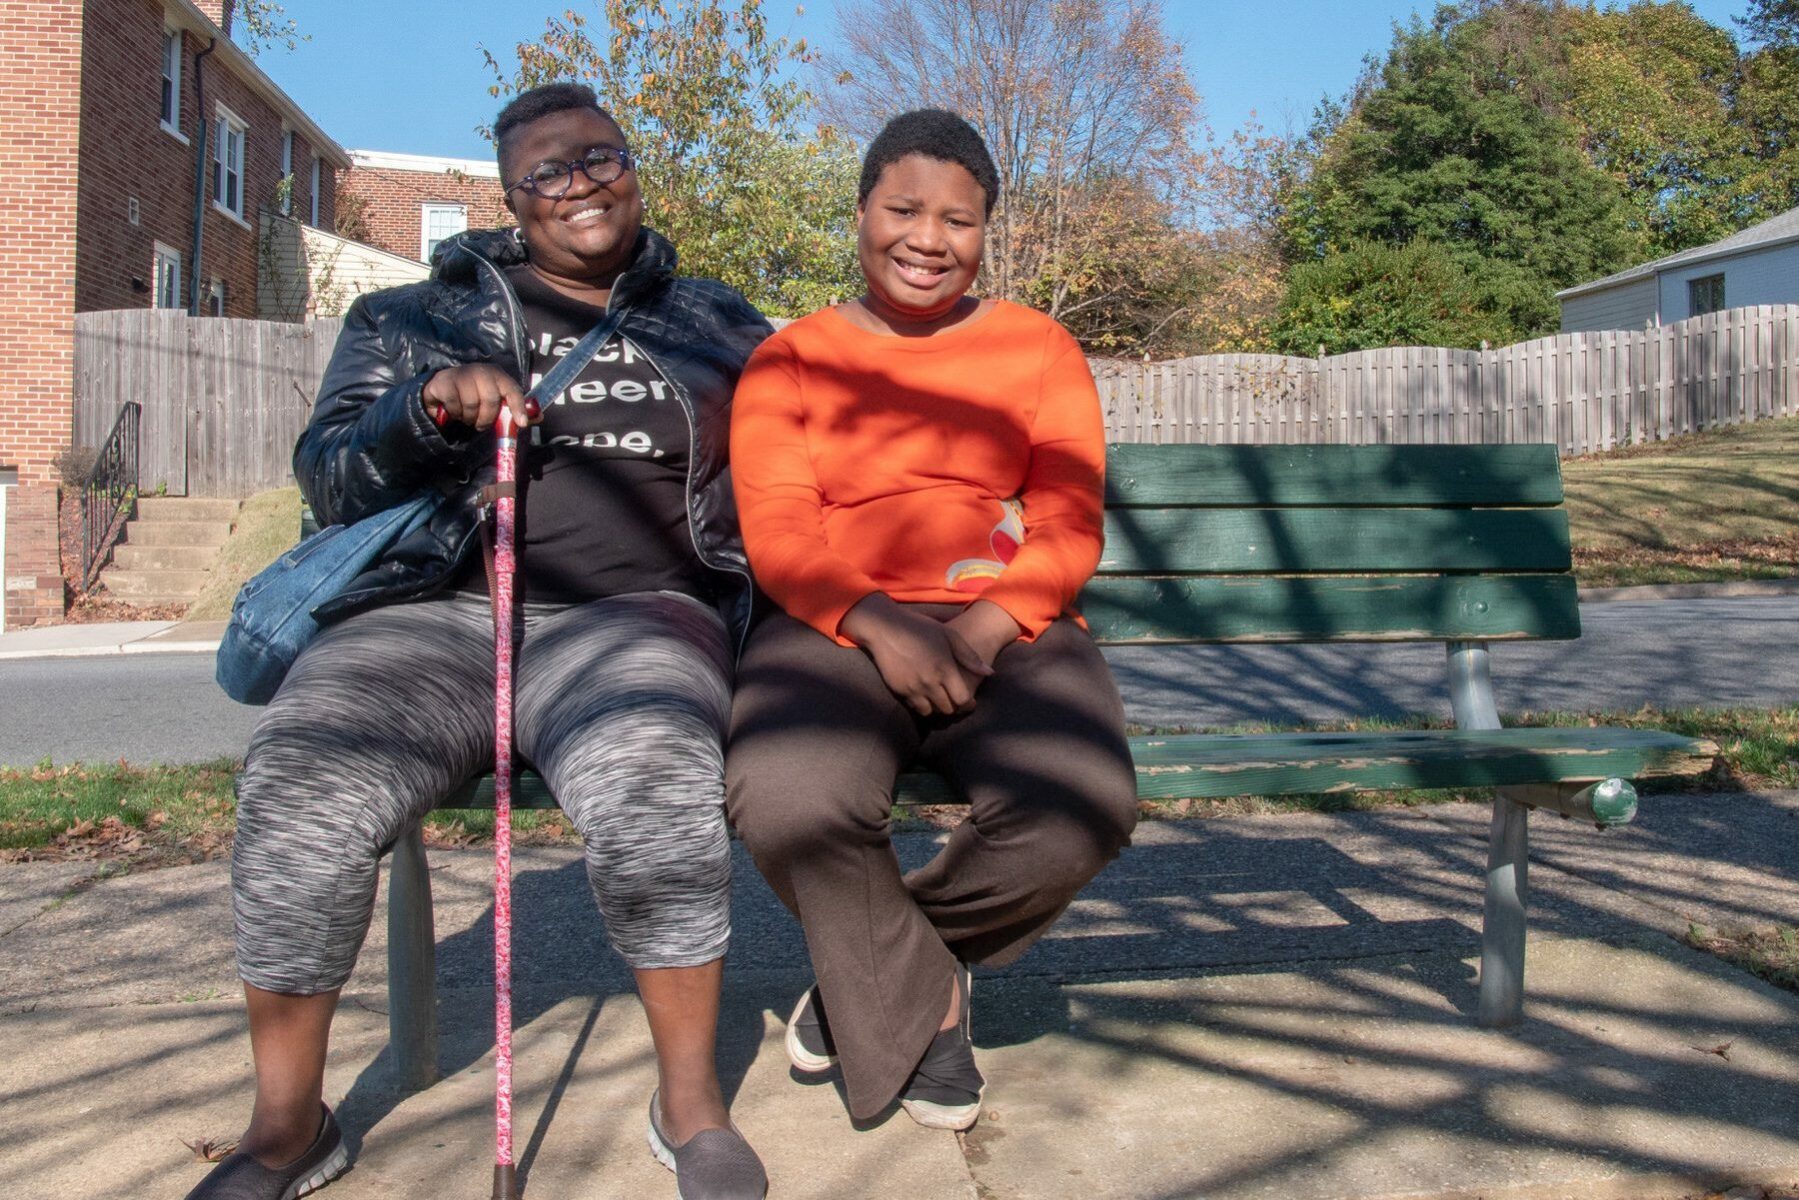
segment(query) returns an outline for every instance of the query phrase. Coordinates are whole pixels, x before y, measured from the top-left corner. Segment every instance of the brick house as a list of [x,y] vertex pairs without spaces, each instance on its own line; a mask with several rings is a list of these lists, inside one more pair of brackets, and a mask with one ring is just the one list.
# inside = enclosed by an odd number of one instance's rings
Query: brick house
[[470,228],[492,228],[515,223],[506,209],[496,161],[432,157],[354,149],[348,152],[353,165],[340,181],[345,213],[344,232],[388,252],[425,263],[432,249],[441,239]]
[[[72,437],[73,314],[90,310],[162,306],[233,317],[258,316],[258,218],[264,209],[285,207],[293,216],[328,231],[334,224],[335,175],[349,166],[348,156],[227,36],[233,0],[22,0],[0,8],[0,268],[9,284],[0,303],[8,335],[0,356],[0,539],[4,592],[0,628],[63,613],[64,589],[57,552],[57,476],[52,460]],[[280,183],[289,175],[294,184],[284,200]]]

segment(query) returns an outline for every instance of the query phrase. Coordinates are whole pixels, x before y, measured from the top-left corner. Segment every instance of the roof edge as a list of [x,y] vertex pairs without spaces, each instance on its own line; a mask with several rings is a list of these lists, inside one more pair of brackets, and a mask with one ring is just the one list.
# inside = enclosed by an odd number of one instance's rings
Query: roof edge
[[402,170],[438,174],[453,172],[475,177],[499,179],[499,169],[496,161],[488,159],[468,159],[363,149],[348,150],[353,166],[374,169]]
[[291,124],[301,132],[319,155],[337,168],[348,169],[353,165],[347,151],[319,127],[317,122],[212,21],[192,0],[163,0],[165,14],[173,16],[182,28],[214,43],[215,53],[267,100],[271,102]]
[[1571,287],[1553,294],[1558,301],[1637,282],[1642,279],[1660,277],[1664,267],[1676,266],[1683,267],[1736,257],[1774,247],[1779,247],[1799,242],[1799,231],[1753,243],[1726,247],[1705,246],[1680,251],[1597,280]]
[[312,226],[293,217],[264,209],[260,216],[271,222],[283,222],[294,226],[302,239],[324,240],[337,244],[353,247],[394,263],[416,268],[428,268],[428,265],[377,246],[348,237],[342,234]]

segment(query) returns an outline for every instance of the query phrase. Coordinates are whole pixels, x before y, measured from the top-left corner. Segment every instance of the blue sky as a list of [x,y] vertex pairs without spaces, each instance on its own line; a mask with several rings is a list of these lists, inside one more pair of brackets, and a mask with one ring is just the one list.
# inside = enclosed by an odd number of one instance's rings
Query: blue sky
[[[540,34],[545,16],[571,5],[596,9],[593,0],[550,0],[541,7],[503,0],[462,0],[454,5],[418,0],[286,0],[289,13],[312,40],[291,51],[265,50],[259,64],[344,147],[481,159],[491,152],[475,128],[491,119],[499,104],[486,93],[492,79],[477,48],[484,44],[506,63],[512,45]],[[1387,47],[1393,22],[1435,7],[1397,0],[1167,0],[1164,7],[1167,30],[1185,45],[1188,68],[1205,99],[1209,120],[1220,135],[1240,126],[1253,110],[1271,129],[1302,128],[1321,95],[1341,93],[1354,81],[1364,56]],[[834,39],[835,0],[817,0],[796,16],[792,0],[768,0],[771,25],[829,49]],[[1724,26],[1745,10],[1743,0],[1691,0],[1699,15]]]

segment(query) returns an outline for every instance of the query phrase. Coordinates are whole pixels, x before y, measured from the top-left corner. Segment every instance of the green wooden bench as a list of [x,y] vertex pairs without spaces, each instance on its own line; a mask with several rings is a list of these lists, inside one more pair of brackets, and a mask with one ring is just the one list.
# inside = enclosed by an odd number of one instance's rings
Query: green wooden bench
[[[1501,729],[1489,677],[1490,644],[1511,639],[1576,639],[1581,631],[1558,460],[1553,446],[1113,446],[1109,455],[1106,555],[1080,606],[1104,645],[1438,641],[1446,646],[1446,683],[1456,730],[1236,735],[1151,735],[1132,739],[1141,796],[1149,799],[1477,786],[1497,787],[1489,853],[1480,975],[1479,1020],[1485,1026],[1508,1026],[1521,1018],[1527,891],[1527,815],[1539,807],[1606,826],[1628,822],[1637,808],[1632,778],[1703,771],[1716,751],[1709,744],[1662,732],[1610,728]],[[422,841],[415,828],[394,849],[389,902],[390,1027],[398,1077],[406,1087],[426,1086],[436,1077],[435,952],[430,887]],[[936,777],[908,775],[900,781],[900,800],[941,803],[954,799]],[[490,778],[471,782],[439,807],[491,808]],[[540,778],[524,772],[514,802],[525,809],[555,807]]]

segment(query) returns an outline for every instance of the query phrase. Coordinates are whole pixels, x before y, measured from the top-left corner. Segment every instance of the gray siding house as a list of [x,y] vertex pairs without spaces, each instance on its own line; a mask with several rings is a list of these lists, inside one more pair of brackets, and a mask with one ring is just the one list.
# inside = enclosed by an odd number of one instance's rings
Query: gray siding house
[[1647,325],[1668,324],[1713,311],[1759,305],[1799,303],[1799,211],[1799,206],[1719,241],[1671,255],[1592,282],[1558,292],[1562,332],[1641,328]]

